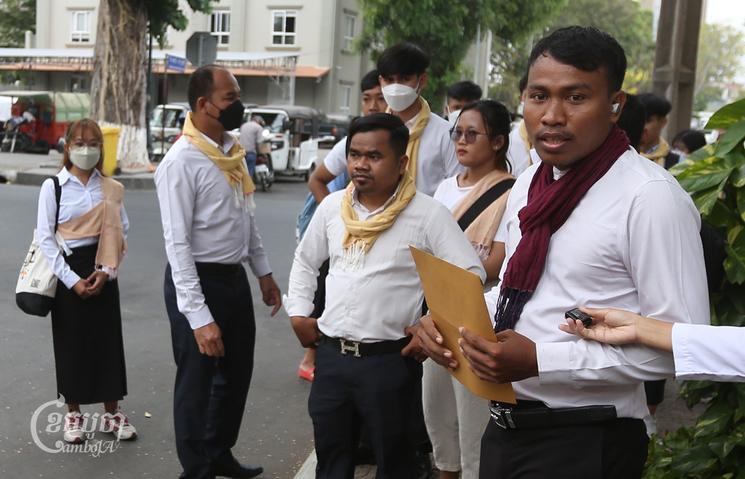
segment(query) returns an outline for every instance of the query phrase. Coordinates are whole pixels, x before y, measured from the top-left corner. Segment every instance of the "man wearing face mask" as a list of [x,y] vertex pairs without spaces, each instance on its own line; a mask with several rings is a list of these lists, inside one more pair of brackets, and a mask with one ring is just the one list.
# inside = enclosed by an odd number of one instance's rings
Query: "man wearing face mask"
[[455,83],[449,86],[446,93],[446,104],[444,114],[451,126],[455,125],[457,118],[464,106],[481,99],[483,93],[481,87],[470,81],[466,80]]
[[409,129],[410,137],[407,149],[409,160],[409,172],[414,176],[417,190],[431,196],[443,180],[459,173],[462,169],[457,160],[454,144],[450,139],[450,125],[448,121],[431,112],[429,105],[420,94],[425,89],[428,79],[426,71],[430,62],[429,57],[422,49],[412,43],[400,43],[386,49],[380,57],[377,64],[382,92],[392,114],[399,117]]
[[243,262],[247,262],[258,280],[264,303],[273,307],[272,316],[281,307],[281,296],[272,274],[253,215],[253,194],[255,189],[244,163],[245,151],[229,132],[240,126],[244,108],[240,100],[240,89],[234,76],[222,67],[209,65],[197,69],[189,79],[188,98],[192,112],[186,118],[182,136],[169,151],[156,171],[155,178],[162,219],[168,264],[166,268],[164,290],[166,307],[171,324],[172,342],[177,371],[174,393],[175,434],[178,456],[184,470],[181,479],[210,479],[215,477],[250,478],[261,474],[262,467],[240,465],[230,452],[237,439],[252,374],[255,326],[251,293]]

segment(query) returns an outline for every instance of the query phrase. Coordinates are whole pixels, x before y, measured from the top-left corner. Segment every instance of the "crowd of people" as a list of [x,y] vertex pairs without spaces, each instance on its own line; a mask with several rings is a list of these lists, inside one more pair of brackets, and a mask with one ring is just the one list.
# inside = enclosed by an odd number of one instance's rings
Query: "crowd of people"
[[[667,376],[744,380],[745,358],[737,343],[743,330],[710,327],[706,263],[700,235],[701,218],[692,200],[666,170],[706,144],[701,132],[687,130],[675,136],[671,146],[662,136],[671,103],[654,94],[628,95],[622,89],[627,64],[624,50],[614,38],[594,28],[574,26],[557,30],[535,43],[521,87],[520,120],[469,81],[451,85],[441,117],[421,95],[428,82],[429,57],[419,46],[404,42],[387,48],[360,84],[362,113],[309,179],[309,194],[298,220],[299,238],[284,302],[273,275],[254,216],[253,152],[241,146],[261,137],[260,122],[241,127],[241,142],[229,132],[241,126],[243,111],[238,83],[228,69],[215,65],[202,66],[190,76],[187,95],[191,109],[179,138],[154,173],[168,261],[162,286],[177,371],[173,405],[176,446],[185,479],[259,476],[263,467],[240,464],[233,455],[252,375],[256,327],[245,262],[258,281],[263,301],[276,314],[283,305],[305,354],[297,374],[312,383],[307,406],[313,425],[318,479],[351,479],[364,449],[377,465],[377,478],[419,478],[431,450],[440,479],[551,477],[641,478],[655,409]],[[117,405],[127,393],[116,270],[125,255],[128,226],[121,185],[102,174],[102,134],[96,122],[80,120],[69,127],[61,172],[41,186],[37,227],[40,244],[59,281],[52,316],[58,391],[68,404],[63,440],[84,442],[80,404],[104,403],[106,421],[123,441],[138,435]],[[466,360],[460,365],[428,311],[410,245],[480,276],[495,335],[489,340],[461,327],[458,347]],[[513,384],[518,403],[488,401],[475,395],[450,374],[456,368],[468,368],[484,381]],[[581,306],[594,324],[565,319],[565,312]]]

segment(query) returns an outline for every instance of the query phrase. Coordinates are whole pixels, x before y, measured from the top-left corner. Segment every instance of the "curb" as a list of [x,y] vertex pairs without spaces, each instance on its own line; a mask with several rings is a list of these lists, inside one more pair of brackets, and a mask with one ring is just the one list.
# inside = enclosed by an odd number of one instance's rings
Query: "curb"
[[[44,180],[56,174],[57,169],[41,168],[24,171],[11,172],[9,171],[5,172],[9,180],[16,184],[38,186],[42,184]],[[153,174],[149,173],[141,173],[143,174],[123,175],[115,175],[112,178],[120,182],[128,190],[155,190]],[[15,172],[15,178],[11,179],[13,176]]]

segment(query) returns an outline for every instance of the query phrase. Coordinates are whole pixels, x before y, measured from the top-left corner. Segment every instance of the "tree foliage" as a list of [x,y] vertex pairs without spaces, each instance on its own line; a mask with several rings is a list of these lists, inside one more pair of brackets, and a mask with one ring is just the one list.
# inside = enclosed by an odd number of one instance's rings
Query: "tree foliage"
[[709,104],[722,100],[724,87],[728,84],[733,83],[741,66],[737,59],[745,57],[745,36],[742,31],[732,26],[716,24],[703,24],[701,29],[697,59],[696,75],[694,89],[694,110],[706,110]]
[[36,0],[4,0],[0,2],[0,47],[24,47],[25,31],[29,30],[35,33],[35,22]]
[[358,49],[371,51],[374,58],[386,47],[402,41],[410,41],[420,46],[430,55],[429,84],[423,95],[433,104],[438,103],[448,85],[462,78],[464,70],[461,64],[480,27],[483,32],[490,30],[496,35],[509,41],[520,39],[546,14],[551,12],[556,5],[563,4],[565,0],[539,0],[527,2],[520,0],[473,0],[466,2],[447,0],[360,0],[365,27],[358,42]]
[[537,39],[558,28],[573,25],[594,26],[612,35],[623,47],[627,56],[628,66],[624,88],[631,93],[650,89],[654,58],[655,45],[652,27],[652,12],[645,10],[636,2],[625,0],[573,0],[560,7],[553,15],[545,15],[546,20],[534,32],[528,32],[519,42],[506,42],[499,38],[495,39],[492,61],[495,65],[494,77],[495,85],[490,91],[491,95],[513,107],[519,102],[518,81],[527,69],[527,58],[534,43]]
[[[708,122],[707,128],[726,129],[726,133],[713,145],[709,145],[694,153],[689,160],[671,170],[685,189],[691,194],[704,219],[720,230],[726,239],[727,258],[724,263],[726,276],[720,289],[711,295],[711,323],[717,325],[745,327],[745,157],[745,98],[718,110]],[[702,479],[716,477],[738,479],[745,477],[745,384],[692,381],[684,384],[682,393],[689,406],[704,402],[706,410],[698,419],[694,427],[680,429],[662,438],[654,438],[650,445],[650,454],[645,478],[650,479],[666,479],[681,478]]]
[[[169,26],[180,31],[184,30],[188,24],[188,18],[181,10],[178,0],[142,0],[147,11],[150,28],[150,33],[157,39],[159,43],[163,43],[165,34]],[[212,4],[217,3],[217,0],[187,0],[190,9],[195,12],[211,13],[212,9]]]

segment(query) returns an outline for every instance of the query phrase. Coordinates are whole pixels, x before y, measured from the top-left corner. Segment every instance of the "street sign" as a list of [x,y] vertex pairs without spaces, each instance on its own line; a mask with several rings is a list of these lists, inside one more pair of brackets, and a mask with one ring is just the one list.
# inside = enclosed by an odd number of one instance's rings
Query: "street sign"
[[208,32],[194,32],[187,41],[186,46],[186,57],[194,66],[199,67],[209,64],[214,63],[217,57],[217,38]]
[[181,73],[183,73],[185,70],[187,59],[180,57],[166,54],[166,69],[175,71]]

